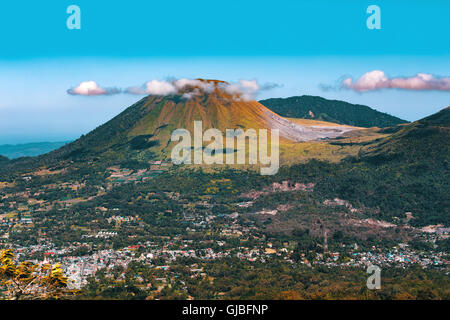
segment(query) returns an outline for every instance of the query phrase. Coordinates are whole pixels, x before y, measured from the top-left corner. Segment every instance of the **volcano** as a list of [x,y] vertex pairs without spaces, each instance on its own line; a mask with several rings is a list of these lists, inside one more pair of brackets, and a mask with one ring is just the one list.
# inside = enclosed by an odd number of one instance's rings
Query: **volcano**
[[280,143],[293,143],[318,140],[337,137],[348,131],[356,129],[355,127],[338,125],[302,125],[276,114],[257,101],[249,99],[241,93],[230,89],[230,85],[224,81],[198,79],[186,81],[188,84],[178,88],[177,92],[167,95],[148,95],[106,123],[77,140],[50,154],[58,158],[75,159],[81,159],[97,157],[123,160],[127,158],[141,160],[156,159],[167,159],[173,146],[170,138],[173,131],[179,128],[183,128],[192,132],[194,121],[202,121],[204,129],[214,128],[225,132],[226,129],[256,129],[279,130]]

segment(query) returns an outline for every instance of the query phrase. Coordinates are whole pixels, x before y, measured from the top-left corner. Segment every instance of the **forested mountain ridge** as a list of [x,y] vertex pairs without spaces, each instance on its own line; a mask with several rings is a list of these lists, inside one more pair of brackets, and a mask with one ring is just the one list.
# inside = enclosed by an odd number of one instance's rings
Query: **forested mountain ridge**
[[403,123],[409,122],[399,118],[373,109],[364,105],[359,105],[337,100],[330,100],[317,96],[303,95],[284,98],[272,98],[259,101],[262,104],[282,116],[292,118],[300,118],[320,120],[342,124],[350,125],[360,127],[385,127],[394,126]]

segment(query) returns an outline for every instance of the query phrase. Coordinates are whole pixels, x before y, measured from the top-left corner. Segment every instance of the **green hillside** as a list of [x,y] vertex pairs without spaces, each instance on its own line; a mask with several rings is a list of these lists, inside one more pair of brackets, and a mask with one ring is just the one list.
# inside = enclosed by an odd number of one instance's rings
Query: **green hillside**
[[316,96],[303,95],[286,98],[273,98],[259,101],[260,103],[282,116],[292,118],[300,118],[320,120],[361,127],[385,127],[394,126],[408,121],[375,110],[367,106],[352,104],[347,102],[336,100],[330,100]]
[[332,182],[334,190],[340,190],[342,197],[355,200],[367,206],[380,208],[380,216],[403,216],[405,212],[411,212],[415,218],[412,223],[420,226],[439,223],[449,224],[450,210],[450,201],[448,195],[450,191],[450,143],[450,108],[447,108],[431,116],[405,126],[398,131],[389,136],[362,148],[358,158],[340,177]]
[[438,171],[443,165],[447,165],[450,158],[450,126],[450,106],[439,112],[423,119],[405,126],[393,134],[366,148],[361,153],[361,158],[376,164],[385,164],[395,161],[408,165],[420,163],[422,167],[426,164]]
[[304,181],[316,183],[315,192],[324,199],[338,198],[348,200],[355,208],[365,208],[371,211],[375,218],[398,223],[406,220],[405,212],[410,212],[414,218],[408,224],[418,227],[441,223],[445,225],[450,225],[450,200],[448,196],[450,192],[450,172],[449,168],[450,156],[450,108],[446,108],[438,113],[413,123],[398,127],[395,133],[361,146],[358,157],[349,157],[339,163],[318,162],[314,160],[308,163],[282,168],[279,173],[279,179],[292,179],[296,181]]

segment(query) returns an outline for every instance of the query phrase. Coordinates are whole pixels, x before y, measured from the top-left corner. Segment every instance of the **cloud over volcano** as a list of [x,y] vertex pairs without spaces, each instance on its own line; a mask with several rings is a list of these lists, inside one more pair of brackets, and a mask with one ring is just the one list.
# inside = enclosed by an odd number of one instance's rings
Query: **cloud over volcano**
[[190,99],[198,95],[211,93],[216,89],[221,90],[231,95],[236,99],[248,101],[254,99],[259,92],[281,87],[281,85],[272,83],[268,83],[260,85],[257,80],[242,80],[232,83],[214,80],[192,79],[180,78],[182,79],[160,80],[152,80],[147,82],[140,86],[129,87],[123,90],[112,88],[103,88],[93,81],[88,81],[80,83],[77,87],[72,88],[66,91],[72,95],[82,95],[89,96],[114,94],[121,92],[129,94],[142,95],[150,95],[163,96],[180,94],[185,99]]
[[163,95],[182,94],[183,98],[188,99],[200,94],[213,92],[215,89],[219,89],[239,99],[246,100],[252,100],[259,91],[271,89],[274,87],[272,84],[268,85],[260,86],[256,80],[240,80],[235,83],[229,83],[221,81],[214,81],[198,79],[191,79],[181,78],[183,79],[162,81],[154,80],[150,81],[139,87],[131,87],[125,90],[125,93],[138,94]]

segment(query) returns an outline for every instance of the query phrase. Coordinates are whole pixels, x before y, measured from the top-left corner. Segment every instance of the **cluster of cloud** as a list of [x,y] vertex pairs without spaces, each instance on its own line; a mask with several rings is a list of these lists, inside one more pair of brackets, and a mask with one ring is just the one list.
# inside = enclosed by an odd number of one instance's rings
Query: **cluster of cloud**
[[185,98],[189,98],[196,94],[200,94],[202,92],[212,92],[214,89],[214,85],[208,82],[196,79],[187,79],[183,78],[176,80],[165,80],[161,81],[157,80],[148,81],[143,85],[139,87],[131,87],[126,89],[125,93],[135,94],[142,95],[148,94],[149,95],[158,95],[162,96],[178,94],[185,90],[189,88],[191,90],[188,92],[184,92]]
[[213,92],[216,88],[224,91],[237,99],[250,100],[254,99],[258,92],[273,89],[279,87],[280,85],[271,83],[260,86],[256,80],[240,80],[235,83],[218,82],[195,79],[187,79],[183,78],[176,80],[168,80],[162,81],[154,80],[150,81],[139,87],[132,87],[125,90],[126,93],[137,94],[162,95],[167,95],[182,94],[182,98],[189,99],[201,94]]
[[261,87],[256,80],[240,80],[239,82],[232,84],[221,84],[224,91],[238,99],[246,100],[244,101],[252,100],[261,89]]
[[392,89],[415,90],[427,90],[450,91],[450,77],[436,77],[430,74],[420,73],[412,77],[405,77],[389,78],[383,71],[375,70],[366,73],[355,81],[350,77],[346,78],[341,81],[341,87],[359,92],[364,92],[383,89],[394,88]]
[[83,95],[87,96],[117,94],[121,92],[129,94],[142,95],[156,95],[161,96],[181,94],[183,99],[190,99],[201,94],[213,92],[216,88],[222,90],[237,99],[246,100],[252,100],[261,91],[270,90],[281,86],[273,83],[268,83],[261,85],[255,80],[240,80],[235,83],[229,83],[218,81],[211,81],[196,79],[191,79],[181,78],[183,79],[159,80],[152,80],[147,82],[141,86],[129,87],[122,91],[116,88],[103,88],[93,81],[88,81],[80,83],[77,87],[71,88],[67,92],[72,95]]
[[86,82],[82,82],[77,86],[73,88],[67,90],[67,93],[71,95],[97,96],[100,95],[110,95],[120,93],[120,89],[114,88],[103,88],[98,85],[95,81],[84,81]]

